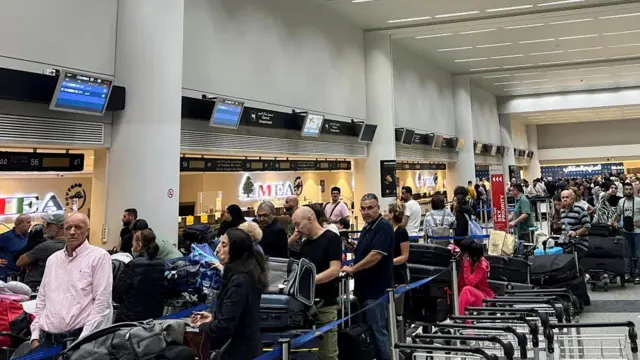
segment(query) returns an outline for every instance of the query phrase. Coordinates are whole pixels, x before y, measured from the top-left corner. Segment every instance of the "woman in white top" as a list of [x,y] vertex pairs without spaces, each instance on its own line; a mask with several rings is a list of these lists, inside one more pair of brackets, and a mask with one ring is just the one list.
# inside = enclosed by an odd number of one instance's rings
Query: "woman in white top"
[[456,221],[454,216],[449,209],[446,208],[444,196],[438,194],[433,196],[431,203],[432,210],[425,215],[424,224],[423,225],[425,236],[429,237],[440,236],[450,236],[450,229],[455,228]]

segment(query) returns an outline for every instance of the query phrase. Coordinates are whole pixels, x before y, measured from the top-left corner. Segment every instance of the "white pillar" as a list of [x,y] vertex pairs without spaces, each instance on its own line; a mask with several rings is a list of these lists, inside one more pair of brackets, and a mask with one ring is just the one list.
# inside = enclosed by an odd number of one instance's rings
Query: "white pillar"
[[539,161],[538,152],[538,142],[537,125],[533,124],[530,124],[526,126],[528,145],[530,150],[534,152],[533,156],[530,161],[530,164],[527,170],[527,178],[531,183],[534,178],[541,178],[541,166]]
[[118,8],[115,83],[126,87],[126,109],[114,116],[112,143],[109,158],[107,199],[106,204],[107,247],[117,245],[122,213],[125,208],[137,208],[140,217],[146,219],[159,238],[177,243],[178,229],[179,169],[182,83],[184,0],[129,0],[119,2]]
[[[380,160],[396,160],[395,128],[394,121],[395,116],[394,107],[393,66],[391,40],[387,33],[365,33],[365,61],[367,112],[367,122],[378,126],[373,142],[368,147],[368,157],[354,161],[355,188],[355,202],[358,209],[361,196],[367,193],[374,193],[379,197],[381,208],[392,202],[396,198],[381,198],[381,191]],[[358,225],[363,225],[361,220]],[[356,214],[360,217],[357,210]]]
[[503,164],[505,180],[505,184],[511,180],[509,174],[509,166],[516,166],[514,151],[513,153],[514,148],[512,140],[511,124],[511,120],[510,115],[501,114],[499,117],[501,140],[502,146],[507,148],[506,152],[503,157]]
[[102,246],[103,242],[102,232],[105,222],[105,209],[107,185],[106,183],[107,179],[108,149],[99,148],[94,150],[93,169],[91,193],[90,216],[90,244],[97,246]]
[[475,184],[475,163],[474,146],[471,97],[470,90],[470,80],[468,76],[453,76],[454,121],[455,119],[456,135],[459,139],[463,139],[465,143],[462,151],[458,152],[457,161],[449,164],[450,170],[448,173],[452,178],[447,180],[448,188],[454,188],[457,186],[467,186],[468,181],[473,181]]

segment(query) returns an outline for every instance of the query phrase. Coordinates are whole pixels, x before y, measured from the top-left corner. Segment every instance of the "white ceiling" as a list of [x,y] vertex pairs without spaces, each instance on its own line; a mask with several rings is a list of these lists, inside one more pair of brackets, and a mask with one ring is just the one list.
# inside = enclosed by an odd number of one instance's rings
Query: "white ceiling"
[[628,107],[584,109],[556,111],[521,113],[511,115],[511,119],[527,124],[536,124],[538,125],[560,123],[572,123],[592,121],[604,121],[640,118],[640,106]]
[[316,0],[368,31],[387,31],[397,43],[424,56],[452,74],[471,74],[474,83],[498,96],[504,96],[610,88],[640,86],[640,2],[628,0],[494,0],[471,1],[467,0],[379,0],[356,2],[349,0]]

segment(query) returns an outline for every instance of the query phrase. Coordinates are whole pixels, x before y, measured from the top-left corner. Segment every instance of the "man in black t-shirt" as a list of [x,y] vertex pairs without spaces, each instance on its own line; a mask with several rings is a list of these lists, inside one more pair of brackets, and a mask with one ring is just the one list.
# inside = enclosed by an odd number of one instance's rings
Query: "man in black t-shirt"
[[[302,207],[295,211],[292,220],[297,233],[304,238],[300,249],[301,256],[314,264],[316,268],[316,281],[315,298],[322,300],[322,305],[318,310],[318,320],[315,324],[320,327],[337,320],[338,277],[340,273],[342,253],[342,247],[339,235],[329,230],[324,229],[318,222],[313,210],[308,207]],[[325,334],[319,348],[318,359],[338,359],[337,332],[335,328]]]

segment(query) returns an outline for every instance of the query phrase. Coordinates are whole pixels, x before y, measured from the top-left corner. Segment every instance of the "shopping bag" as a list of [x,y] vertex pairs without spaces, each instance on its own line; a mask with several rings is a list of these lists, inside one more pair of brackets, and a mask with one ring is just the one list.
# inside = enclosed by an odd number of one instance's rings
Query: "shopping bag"
[[495,230],[491,230],[488,248],[488,254],[498,256],[512,256],[514,252],[515,248],[515,237],[512,235],[501,231]]

